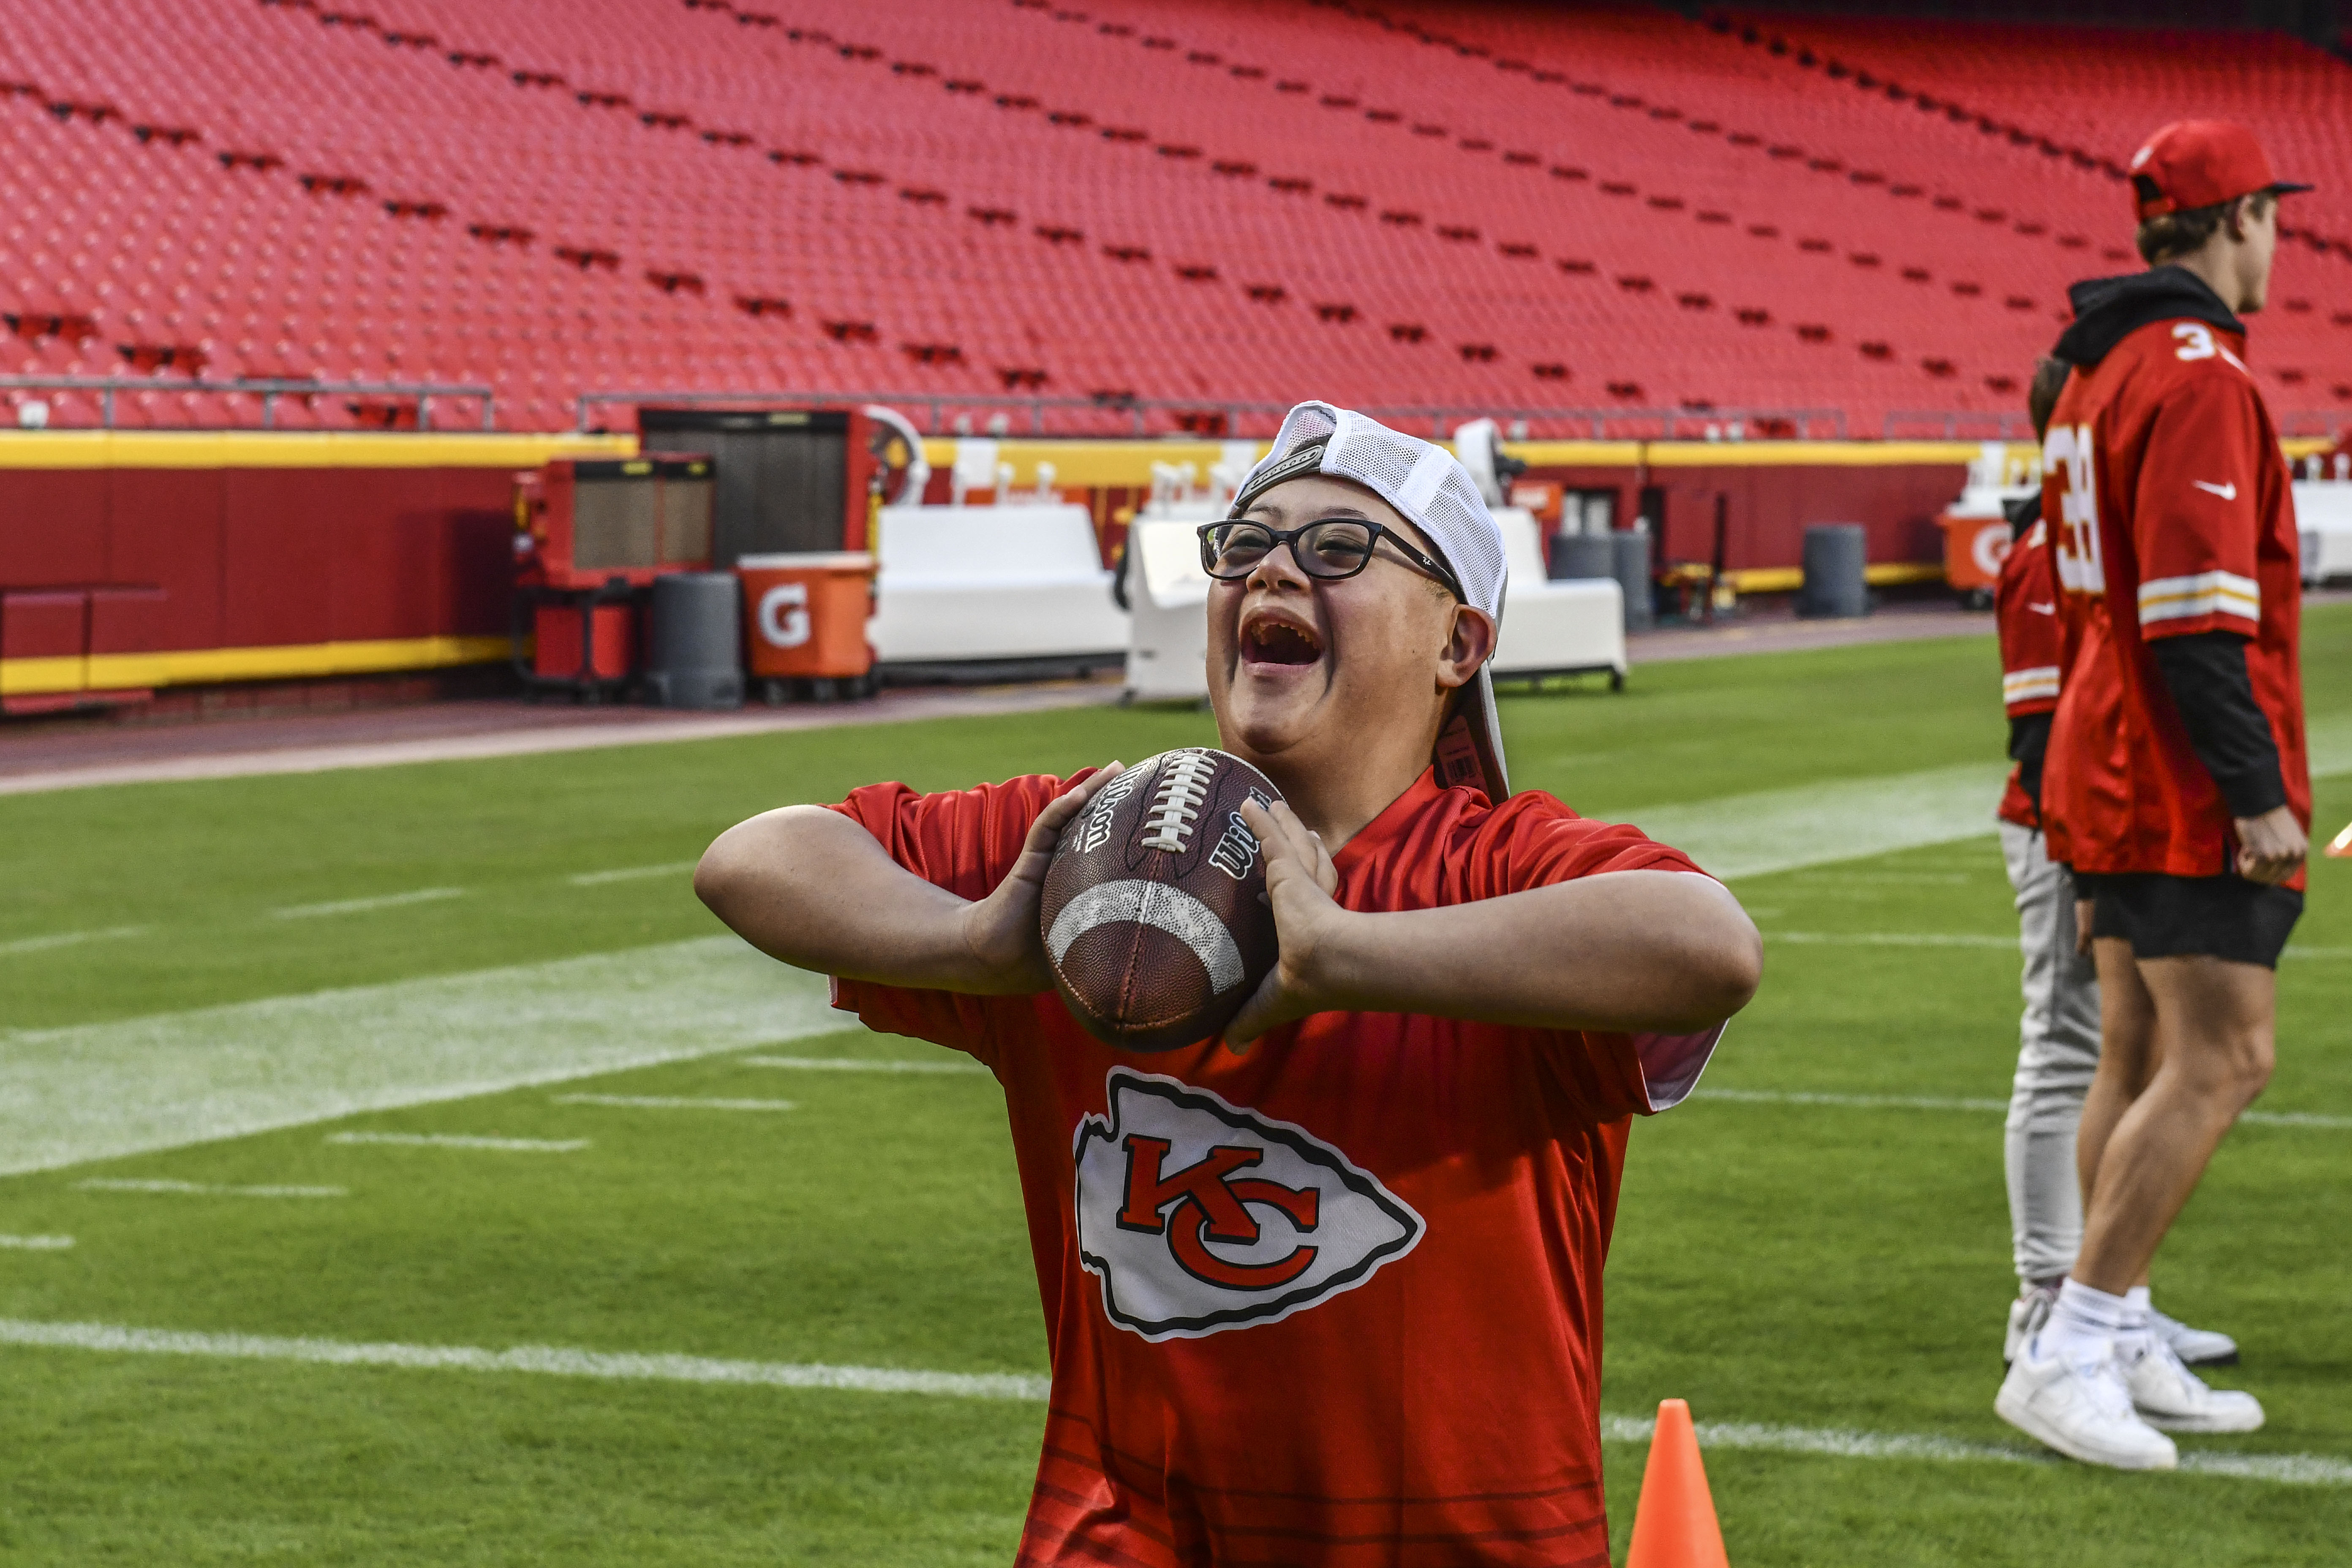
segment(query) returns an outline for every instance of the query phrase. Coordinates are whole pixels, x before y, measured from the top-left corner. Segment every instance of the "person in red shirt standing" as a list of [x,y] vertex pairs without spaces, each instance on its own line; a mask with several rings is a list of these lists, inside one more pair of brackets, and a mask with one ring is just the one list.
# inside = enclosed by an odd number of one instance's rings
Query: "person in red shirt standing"
[[1447,452],[1327,404],[1295,407],[1223,522],[1204,528],[1211,695],[1222,744],[1275,781],[1285,801],[1245,815],[1265,858],[1281,960],[1222,1040],[1149,1056],[1116,1052],[1083,1032],[1051,989],[1038,932],[1039,889],[1059,829],[1118,768],[920,796],[898,784],[861,788],[838,806],[772,811],[722,835],[698,870],[697,889],[725,921],[772,956],[836,976],[835,1001],[872,1026],[971,1052],[1003,1084],[1046,1322],[1053,1376],[1043,1454],[1018,1560],[1022,1564],[1606,1564],[1599,1425],[1601,1281],[1629,1121],[1684,1099],[1761,970],[1757,931],[1725,888],[1634,829],[1586,821],[1541,791],[1510,795],[1487,669],[1503,599],[1503,538],[1467,473]]
[[2045,513],[2058,583],[2064,681],[2053,723],[2042,786],[2051,856],[2071,866],[2091,906],[2089,934],[2103,997],[2103,1053],[2077,1138],[2086,1210],[2081,1253],[2044,1326],[2021,1347],[1995,1404],[2010,1423],[2073,1458],[2124,1468],[2170,1468],[2178,1450],[2162,1430],[2250,1431],[2263,1419],[2252,1395],[2209,1390],[2150,1322],[2144,1279],[2151,1258],[2228,1129],[2267,1082],[2273,1058],[2275,962],[2300,911],[2310,803],[2300,685],[2298,552],[2284,458],[2246,362],[2242,314],[2263,307],[2277,235],[2280,181],[2250,132],[2221,121],[2182,121],[2159,130],[2130,163],[2147,273],[2075,285],[2075,319],[2053,352],[2073,368],[2044,442]]
[[[2039,489],[2004,503],[2013,537],[1996,586],[1995,607],[2012,768],[1997,813],[2005,863],[2020,919],[2023,1000],[2019,1054],[2005,1130],[2004,1163],[2019,1294],[2011,1305],[2003,1352],[2005,1367],[2047,1319],[2080,1247],[2083,1211],[2077,1165],[2077,1127],[2101,1055],[2101,1005],[2095,969],[2078,941],[2072,874],[2047,851],[2041,806],[2047,743],[2063,680],[2056,587]],[[2180,1322],[2149,1306],[2148,1323],[2189,1366],[2234,1363],[2238,1349],[2229,1336]],[[2047,357],[2037,365],[2027,397],[2037,441],[2043,438],[2070,366]]]

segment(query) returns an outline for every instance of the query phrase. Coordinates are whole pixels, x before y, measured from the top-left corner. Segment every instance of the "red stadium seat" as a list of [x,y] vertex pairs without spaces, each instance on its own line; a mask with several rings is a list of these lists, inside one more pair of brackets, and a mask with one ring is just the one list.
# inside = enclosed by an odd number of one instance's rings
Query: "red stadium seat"
[[[1833,407],[1865,435],[1895,409],[2002,409],[2057,329],[2069,280],[2135,265],[2118,162],[2153,124],[2190,109],[2247,119],[2286,169],[2333,167],[2347,130],[2343,64],[2285,41],[2233,39],[2229,56],[2163,35],[1733,16],[1717,28],[1648,9],[1126,0],[1115,10],[808,0],[783,24],[674,0],[573,0],[487,7],[405,0],[376,19],[243,0],[138,1],[105,28],[63,0],[18,0],[0,62],[0,310],[89,316],[97,339],[0,338],[0,370],[56,374],[148,366],[167,384],[193,349],[210,375],[489,379],[506,425],[567,425],[582,390],[785,388],[1289,401],[1310,391],[1371,405]],[[2352,333],[2331,321],[2352,255],[2352,195],[2299,197],[2278,287],[2285,329],[2260,334],[2255,363],[2287,405],[2352,380]],[[164,399],[142,417],[226,419],[223,401]],[[332,399],[282,417],[341,428],[354,416]],[[53,400],[59,423],[95,418],[86,400]]]

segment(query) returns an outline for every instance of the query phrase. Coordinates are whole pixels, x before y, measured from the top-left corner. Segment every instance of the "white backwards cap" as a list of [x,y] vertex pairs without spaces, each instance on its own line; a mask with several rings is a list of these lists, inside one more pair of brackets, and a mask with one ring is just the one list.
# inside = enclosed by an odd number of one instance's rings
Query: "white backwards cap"
[[[1416,528],[1455,575],[1467,603],[1488,614],[1499,630],[1507,571],[1502,533],[1468,470],[1445,448],[1385,427],[1364,415],[1310,400],[1289,410],[1268,454],[1254,467],[1234,497],[1232,516],[1239,517],[1262,493],[1285,480],[1318,473],[1354,481],[1374,491]],[[1490,673],[1483,665],[1456,702],[1454,712],[1440,734],[1433,760],[1441,785],[1472,784],[1498,805],[1510,794]]]

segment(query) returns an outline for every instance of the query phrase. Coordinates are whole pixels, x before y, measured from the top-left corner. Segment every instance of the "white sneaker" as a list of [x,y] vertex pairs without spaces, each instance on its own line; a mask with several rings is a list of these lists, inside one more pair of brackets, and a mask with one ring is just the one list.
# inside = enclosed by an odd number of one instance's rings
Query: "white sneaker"
[[2025,1285],[2010,1308],[2003,1353],[2004,1367],[2013,1363],[2025,1342],[2040,1331],[2048,1320],[2058,1296],[2058,1286]]
[[2086,1359],[2036,1355],[2042,1336],[2035,1335],[2022,1345],[1997,1395],[1995,1410],[2008,1423],[2043,1444],[2078,1461],[2126,1469],[2169,1469],[2178,1467],[2178,1452],[2172,1441],[2135,1415],[2130,1392],[2111,1352]]
[[2197,1329],[2171,1318],[2150,1306],[2149,1314],[2150,1329],[2168,1342],[2182,1363],[2189,1366],[2236,1365],[2240,1361],[2239,1346],[2231,1336],[2217,1331]]
[[2135,1410],[2148,1426],[2165,1430],[2200,1433],[2256,1431],[2264,1424],[2264,1413],[2256,1397],[2242,1392],[2212,1390],[2187,1368],[2169,1343],[2152,1332],[2140,1337],[2137,1345],[2118,1345],[2125,1380]]

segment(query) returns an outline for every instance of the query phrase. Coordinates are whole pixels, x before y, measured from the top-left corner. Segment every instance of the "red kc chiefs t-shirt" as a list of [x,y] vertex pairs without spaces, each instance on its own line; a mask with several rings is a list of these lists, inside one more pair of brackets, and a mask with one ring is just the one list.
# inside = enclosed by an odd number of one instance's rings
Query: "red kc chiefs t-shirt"
[[[1606,1564],[1598,1425],[1602,1279],[1630,1115],[1668,1107],[1689,1092],[1721,1030],[1676,1038],[1519,1028],[1413,1016],[1325,1014],[1271,1033],[1240,1057],[1212,1042],[1153,1056],[1117,1052],[1085,1034],[1055,994],[982,998],[837,980],[835,1001],[870,1026],[971,1053],[1003,1084],[1047,1328],[1053,1377],[1044,1449],[1018,1563],[1155,1568],[1213,1563],[1318,1563],[1339,1568]],[[1696,868],[1633,828],[1585,821],[1538,791],[1495,807],[1475,789],[1440,787],[1427,773],[1335,856],[1345,908],[1382,912],[1455,905],[1610,870]],[[871,830],[900,866],[969,900],[984,896],[1013,866],[1032,821],[1066,782],[1035,775],[965,792],[919,795],[897,784],[865,787],[836,807]]]
[[[2014,542],[2003,561],[1996,588],[1995,604],[2005,711],[2011,720],[2055,710],[2062,684],[2061,649],[2054,580],[2050,567],[2046,524],[2038,521]],[[1998,812],[2000,818],[2032,829],[2041,826],[2036,806],[2021,784],[2019,764],[2012,766]]]
[[2244,362],[2242,336],[2192,319],[2152,322],[2130,333],[2096,365],[2074,367],[2058,401],[2045,441],[2044,511],[2058,583],[2065,683],[2053,723],[2042,789],[2052,854],[2080,871],[2210,877],[2229,873],[2234,856],[2231,815],[2193,746],[2147,645],[2163,637],[2222,629],[2244,638],[2249,681],[2278,749],[2288,804],[2307,829],[2311,802],[2300,679],[2298,547],[2287,472],[2273,425]]

